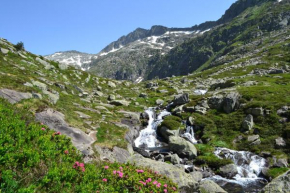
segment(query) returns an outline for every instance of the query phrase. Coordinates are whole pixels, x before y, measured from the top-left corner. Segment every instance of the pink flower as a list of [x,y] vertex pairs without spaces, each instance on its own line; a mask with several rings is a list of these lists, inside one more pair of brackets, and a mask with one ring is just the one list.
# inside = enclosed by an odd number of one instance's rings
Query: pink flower
[[83,166],[82,168],[82,172],[85,172],[85,168]]
[[175,191],[176,191],[176,188],[174,187],[171,188]]
[[105,178],[101,181],[107,182],[107,179]]
[[75,168],[79,167],[79,162],[75,162],[75,165],[74,163],[73,168]]
[[155,185],[159,183],[155,180],[153,183]]
[[104,169],[108,169],[110,167],[108,166],[104,166]]
[[41,123],[41,125],[44,125],[44,123]]
[[42,132],[43,131],[47,130],[45,128],[41,128]]
[[157,170],[156,172],[155,170],[155,174],[158,174]]
[[141,183],[145,186],[146,186],[146,183],[142,181],[138,181]]
[[153,180],[150,178],[148,178],[148,181],[151,182]]
[[121,171],[119,174],[120,179],[121,178],[123,177],[123,173]]
[[158,184],[156,185],[159,189],[161,185],[161,183],[158,183]]
[[113,172],[114,175],[117,173],[115,169]]
[[118,168],[122,171],[123,171],[123,168],[122,167]]
[[164,187],[167,188],[167,184],[164,184]]
[[84,167],[84,163],[80,163],[79,166],[80,167]]
[[67,150],[65,150],[64,153],[67,154],[70,152]]
[[164,192],[167,193],[167,189],[164,189]]
[[143,170],[137,170],[137,173],[143,173],[145,171]]

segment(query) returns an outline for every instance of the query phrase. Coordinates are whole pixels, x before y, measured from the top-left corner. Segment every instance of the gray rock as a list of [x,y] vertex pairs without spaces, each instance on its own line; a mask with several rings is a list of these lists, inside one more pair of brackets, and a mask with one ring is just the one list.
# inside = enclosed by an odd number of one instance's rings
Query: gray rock
[[47,85],[41,82],[32,80],[32,84],[40,89],[40,90],[45,91],[47,90]]
[[227,95],[224,99],[223,104],[223,109],[226,113],[230,113],[234,111],[239,105],[238,101],[240,97],[239,93],[235,92],[232,92],[228,94]]
[[157,130],[158,135],[162,136],[166,141],[168,141],[170,136],[178,136],[179,130],[171,130],[164,126],[160,126],[162,127],[158,127]]
[[109,148],[103,147],[96,145],[94,146],[96,150],[99,154],[101,159],[107,161],[111,162],[126,163],[129,157],[130,157],[130,153],[126,150],[115,146],[111,151]]
[[47,62],[43,60],[38,57],[36,59],[34,59],[40,63],[40,64],[44,65],[45,69],[48,70],[54,69],[55,67],[51,65]]
[[0,48],[1,53],[5,55],[9,53],[9,50],[2,48]]
[[114,83],[110,81],[108,81],[108,86],[112,88],[116,88],[116,87],[115,83]]
[[264,109],[262,107],[259,107],[255,108],[251,108],[247,110],[247,113],[252,114],[252,115],[257,117],[258,116],[263,116],[264,114]]
[[58,65],[61,70],[67,70],[68,69],[68,65],[61,63],[58,64]]
[[161,99],[157,99],[155,103],[157,104],[155,105],[161,105],[165,102]]
[[205,115],[207,113],[207,109],[204,107],[202,107],[198,105],[194,107],[194,111],[200,114]]
[[103,93],[99,91],[95,91],[94,94],[95,95],[101,97],[104,95]]
[[197,151],[194,145],[188,141],[180,137],[176,136],[170,136],[169,139],[169,149],[174,152],[178,154],[179,156],[183,157],[187,157],[189,159],[194,159],[197,155]]
[[208,104],[211,109],[215,109],[220,110],[222,107],[222,105],[224,98],[222,95],[216,95],[212,96],[210,99],[209,97]]
[[36,113],[36,120],[43,123],[49,127],[50,129],[61,132],[61,134],[63,134],[71,138],[73,145],[85,155],[92,155],[93,153],[91,149],[90,144],[94,142],[92,138],[91,138],[82,131],[79,129],[71,127],[65,122],[65,116],[61,113],[52,109],[48,109],[44,111],[39,113]]
[[250,113],[248,116],[247,114],[247,116],[242,123],[242,127],[243,131],[250,131],[253,127],[254,126],[253,117]]
[[52,104],[56,104],[59,99],[59,95],[57,92],[56,94],[45,90],[42,92],[47,95],[48,95],[49,100]]
[[111,94],[107,97],[109,98],[107,99],[111,101],[116,99],[115,95]]
[[286,143],[284,139],[282,137],[278,137],[280,138],[275,139],[275,145],[277,148],[281,148],[286,147]]
[[129,106],[130,102],[123,100],[114,100],[109,103],[116,106]]
[[55,86],[60,88],[62,90],[66,90],[66,86],[62,84],[58,83],[54,83]]
[[193,126],[195,123],[195,119],[194,118],[190,116],[189,118],[188,116],[188,121],[187,119],[188,125]]
[[193,178],[195,181],[200,182],[202,180],[203,176],[203,174],[202,173],[198,171],[193,171],[195,172],[191,172],[190,174]]
[[157,87],[158,85],[158,83],[157,83],[150,82],[146,84],[146,88],[148,88]]
[[42,95],[38,93],[32,93],[33,98],[40,99],[42,99]]
[[282,69],[271,69],[270,71],[269,69],[269,74],[281,74],[286,72]]
[[260,137],[259,135],[250,135],[252,136],[248,136],[248,143],[249,141],[251,145],[257,145],[261,144]]
[[223,177],[229,178],[233,178],[236,174],[238,174],[237,166],[234,164],[230,164],[226,165],[220,168],[220,170],[219,174]]
[[284,167],[288,167],[289,166],[288,162],[286,158],[282,158],[278,159],[279,160],[274,159],[275,162],[273,166],[276,167],[283,168]]
[[0,97],[1,97],[8,100],[9,103],[14,104],[24,99],[28,99],[32,98],[32,94],[30,93],[25,93],[12,90],[8,89],[0,89]]
[[140,113],[131,112],[127,111],[122,111],[122,110],[118,112],[124,114],[124,117],[128,118],[132,121],[130,122],[134,124],[139,124],[140,122]]
[[145,93],[141,93],[140,92],[139,97],[143,98],[147,98],[149,96]]
[[261,192],[264,193],[289,193],[290,191],[290,171],[287,171],[287,172],[281,175],[276,178],[271,182],[265,186]]
[[172,102],[174,103],[171,105],[176,106],[185,104],[189,102],[189,94],[187,93],[183,94],[182,94],[175,96],[174,100]]
[[78,114],[80,118],[84,119],[88,119],[92,117],[88,115],[78,111],[73,111]]
[[202,193],[227,193],[226,191],[222,189],[219,185],[214,182],[210,180],[204,180],[200,182],[200,183],[199,191]]
[[157,172],[162,175],[166,176],[171,179],[174,183],[178,184],[179,189],[180,193],[192,193],[198,190],[198,184],[191,175],[184,172],[184,170],[177,167],[173,165],[162,162],[158,162],[147,158],[144,158],[140,155],[134,155],[127,161],[131,164],[135,164],[138,167],[145,167]]

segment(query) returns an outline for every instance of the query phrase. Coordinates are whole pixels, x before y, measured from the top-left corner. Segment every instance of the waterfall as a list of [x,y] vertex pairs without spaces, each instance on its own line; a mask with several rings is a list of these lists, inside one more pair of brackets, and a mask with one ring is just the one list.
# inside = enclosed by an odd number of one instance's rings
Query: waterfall
[[135,141],[135,146],[137,147],[141,147],[139,146],[144,145],[150,148],[155,147],[156,147],[157,138],[156,137],[156,130],[159,124],[163,121],[163,117],[164,117],[171,114],[171,113],[165,110],[164,110],[158,115],[156,119],[154,119],[155,112],[154,110],[156,109],[152,108],[149,108],[149,109],[145,111],[149,116],[149,119],[148,126],[140,132],[139,136]]
[[261,178],[258,177],[262,170],[264,168],[268,165],[265,159],[261,157],[250,152],[244,151],[236,151],[225,148],[217,148],[215,152],[214,151],[215,155],[222,159],[224,159],[222,158],[231,159],[237,167],[238,173],[234,178],[238,181],[246,182],[256,180]]
[[197,140],[195,139],[193,127],[191,126],[187,126],[185,133],[180,136],[184,138],[185,138],[191,142],[191,143],[196,144],[197,142]]

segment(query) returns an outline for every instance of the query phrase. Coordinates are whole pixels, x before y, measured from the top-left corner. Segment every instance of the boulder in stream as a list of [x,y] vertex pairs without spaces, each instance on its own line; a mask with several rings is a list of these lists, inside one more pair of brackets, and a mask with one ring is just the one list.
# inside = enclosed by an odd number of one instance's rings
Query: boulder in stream
[[262,191],[262,193],[289,193],[290,191],[290,170],[285,173],[281,175],[276,178],[271,182],[267,185],[266,185]]
[[186,157],[190,159],[194,159],[197,155],[197,151],[194,145],[188,141],[180,137],[176,136],[170,136],[169,139],[169,149],[174,152],[178,154],[181,157]]

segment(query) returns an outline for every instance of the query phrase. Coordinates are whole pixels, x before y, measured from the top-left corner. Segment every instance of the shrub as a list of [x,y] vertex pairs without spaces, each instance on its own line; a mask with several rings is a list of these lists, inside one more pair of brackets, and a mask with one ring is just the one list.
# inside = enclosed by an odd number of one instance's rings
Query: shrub
[[19,50],[24,50],[24,43],[23,42],[18,42],[14,47],[17,49],[15,50],[21,51]]

